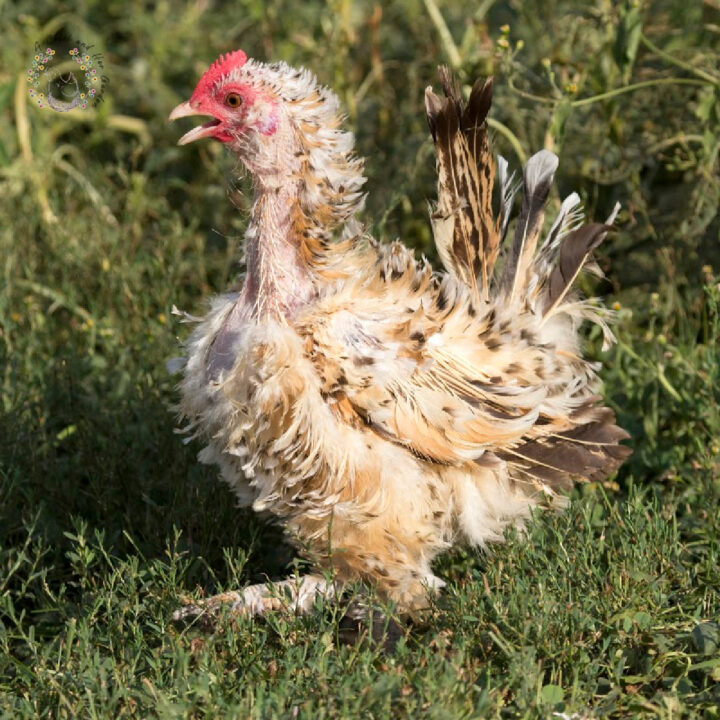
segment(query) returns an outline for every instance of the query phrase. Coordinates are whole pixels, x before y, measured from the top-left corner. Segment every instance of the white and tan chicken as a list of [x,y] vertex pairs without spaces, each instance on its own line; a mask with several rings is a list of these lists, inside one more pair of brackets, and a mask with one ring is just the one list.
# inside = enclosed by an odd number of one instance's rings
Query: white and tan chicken
[[[465,106],[447,71],[440,71],[445,98],[426,91],[427,116],[437,152],[438,202],[430,217],[444,272],[436,272],[401,244],[381,245],[359,234],[355,216],[364,203],[362,163],[353,153],[353,135],[343,130],[338,98],[307,71],[251,60],[240,50],[219,58],[202,77],[190,100],[173,109],[170,119],[203,114],[211,119],[182,136],[180,145],[203,138],[219,139],[243,162],[254,178],[252,217],[245,237],[246,272],[241,290],[217,297],[188,340],[180,403],[190,431],[206,441],[200,460],[217,465],[242,504],[273,515],[319,574],[226,593],[177,611],[176,619],[230,604],[239,612],[261,613],[279,606],[278,588],[303,612],[310,609],[317,594],[330,595],[351,580],[369,581],[402,612],[413,613],[427,606],[428,592],[443,586],[431,568],[436,555],[458,543],[480,546],[500,540],[508,523],[520,524],[536,504],[557,499],[577,481],[603,479],[616,470],[630,450],[619,442],[628,437],[598,397],[597,367],[583,358],[578,328],[585,319],[600,323],[610,337],[600,305],[576,298],[571,285],[610,227],[604,224],[583,225],[576,193],[567,198],[541,242],[544,210],[558,158],[544,150],[531,157],[524,170],[521,206],[508,247],[504,249],[515,191],[504,160],[490,154],[486,121],[491,102],[492,80],[476,84]],[[496,169],[500,188],[492,208]]]

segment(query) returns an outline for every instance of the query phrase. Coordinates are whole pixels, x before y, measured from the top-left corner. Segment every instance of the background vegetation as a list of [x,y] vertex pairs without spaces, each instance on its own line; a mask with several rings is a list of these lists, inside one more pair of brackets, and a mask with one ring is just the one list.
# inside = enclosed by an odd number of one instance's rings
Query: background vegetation
[[[720,75],[720,8],[716,0],[626,2],[562,0],[398,0],[382,4],[366,0],[109,1],[105,0],[0,0],[0,272],[0,715],[11,718],[136,717],[430,717],[718,717],[720,700],[720,502],[720,353],[718,342]],[[616,200],[623,202],[619,231],[601,250],[608,281],[586,287],[618,308],[618,345],[602,354],[592,332],[589,349],[603,362],[607,397],[632,435],[635,453],[614,482],[576,490],[568,513],[538,518],[525,540],[512,536],[490,556],[456,553],[440,561],[449,586],[437,609],[390,652],[374,644],[346,645],[339,641],[339,609],[321,608],[310,617],[224,622],[212,632],[171,626],[169,617],[182,598],[284,575],[293,559],[276,531],[234,507],[233,498],[173,432],[173,381],[163,367],[187,332],[170,313],[173,304],[196,313],[236,275],[249,186],[218,144],[175,147],[181,130],[166,123],[169,110],[188,96],[201,73],[219,53],[239,47],[256,57],[307,65],[341,94],[369,167],[367,222],[382,239],[401,239],[432,256],[426,201],[434,195],[434,168],[421,102],[439,61],[451,64],[466,82],[491,73],[496,76],[495,145],[514,165],[539,147],[553,148],[562,158],[553,205],[574,188],[582,194],[590,216],[605,217]],[[40,109],[28,98],[25,77],[37,43],[46,44],[61,30],[97,47],[110,82],[98,107],[62,114]]]

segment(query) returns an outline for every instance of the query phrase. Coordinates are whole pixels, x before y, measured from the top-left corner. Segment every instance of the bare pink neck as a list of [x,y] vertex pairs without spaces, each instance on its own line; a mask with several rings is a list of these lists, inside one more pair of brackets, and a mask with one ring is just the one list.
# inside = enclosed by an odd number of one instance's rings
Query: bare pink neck
[[313,280],[309,270],[303,264],[299,254],[301,239],[294,237],[294,220],[299,211],[297,182],[286,180],[270,183],[258,182],[255,193],[251,222],[246,232],[246,257],[247,273],[242,300],[254,318],[272,318],[283,321],[313,296]]

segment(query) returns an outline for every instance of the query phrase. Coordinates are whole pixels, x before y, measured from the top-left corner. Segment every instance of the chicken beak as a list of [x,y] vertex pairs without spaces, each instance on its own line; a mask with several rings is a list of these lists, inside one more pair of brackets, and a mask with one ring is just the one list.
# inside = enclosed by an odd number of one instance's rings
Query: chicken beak
[[[182,136],[176,144],[183,145],[205,137],[213,136],[218,125],[220,125],[220,121],[211,116],[213,118],[199,126],[194,128]],[[170,122],[184,117],[202,115],[207,115],[209,114],[192,107],[190,102],[183,102],[173,109],[168,118]]]
[[180,104],[173,109],[168,118],[169,121],[173,121],[183,117],[185,117],[199,114],[192,108],[192,107],[189,101]]

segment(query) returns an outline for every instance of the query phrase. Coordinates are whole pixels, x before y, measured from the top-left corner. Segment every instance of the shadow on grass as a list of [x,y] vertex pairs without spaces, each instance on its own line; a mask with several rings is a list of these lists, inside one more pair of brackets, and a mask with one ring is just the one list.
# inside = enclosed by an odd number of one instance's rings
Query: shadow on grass
[[176,549],[196,558],[185,577],[185,588],[201,585],[212,591],[214,584],[226,582],[228,571],[224,551],[237,548],[248,558],[242,572],[249,583],[282,576],[295,553],[284,541],[280,529],[258,519],[251,510],[237,508],[233,494],[219,479],[214,468],[200,465],[195,457],[200,445],[195,441],[186,446],[175,431],[177,424],[171,407],[176,395],[169,378],[158,384],[149,374],[128,380],[127,372],[106,367],[100,373],[91,358],[68,355],[56,361],[33,390],[13,399],[12,409],[0,417],[0,540],[5,547],[21,547],[32,527],[33,540],[50,548],[43,565],[52,567],[46,578],[51,587],[70,579],[74,570],[67,554],[79,524],[85,526],[87,538],[101,532],[107,553],[120,559],[139,554],[144,560],[166,555],[179,530]]

